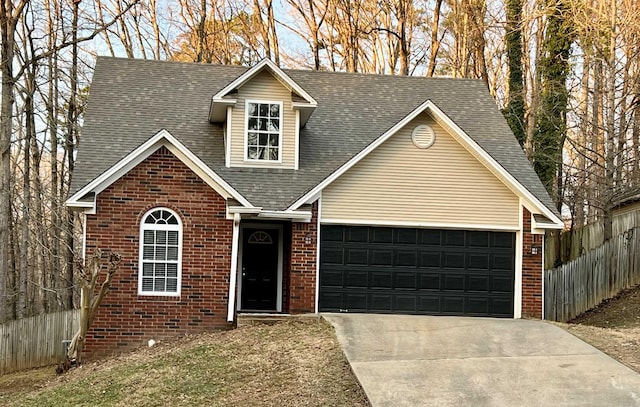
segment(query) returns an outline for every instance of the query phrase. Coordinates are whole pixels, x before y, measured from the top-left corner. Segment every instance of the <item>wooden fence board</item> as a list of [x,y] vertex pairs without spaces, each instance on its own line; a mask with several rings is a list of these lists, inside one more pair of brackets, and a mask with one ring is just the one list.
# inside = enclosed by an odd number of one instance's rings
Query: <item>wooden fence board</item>
[[604,300],[612,297],[623,290],[640,284],[640,227],[636,227],[611,239],[602,245],[559,267],[545,270],[544,276],[545,286],[545,319],[565,322],[594,307]]
[[40,315],[0,324],[0,373],[4,373],[58,363],[63,359],[64,349],[63,340],[70,340],[75,333],[79,325],[79,310],[69,310],[53,313]]

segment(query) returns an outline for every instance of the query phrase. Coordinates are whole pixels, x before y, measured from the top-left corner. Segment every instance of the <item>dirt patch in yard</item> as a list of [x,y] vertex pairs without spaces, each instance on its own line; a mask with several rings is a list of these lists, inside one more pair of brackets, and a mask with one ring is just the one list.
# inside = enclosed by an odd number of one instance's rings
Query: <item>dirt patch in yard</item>
[[566,330],[636,371],[640,373],[640,285],[631,289],[622,292],[612,299],[606,300],[595,308],[588,311],[566,324],[559,324]]

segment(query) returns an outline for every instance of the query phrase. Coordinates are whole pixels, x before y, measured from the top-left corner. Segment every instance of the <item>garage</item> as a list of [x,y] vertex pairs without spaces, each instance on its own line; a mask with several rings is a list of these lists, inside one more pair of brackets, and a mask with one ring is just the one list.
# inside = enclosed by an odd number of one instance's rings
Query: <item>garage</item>
[[323,225],[321,229],[319,307],[320,312],[353,312],[513,317],[515,265],[515,233],[509,232],[336,225]]

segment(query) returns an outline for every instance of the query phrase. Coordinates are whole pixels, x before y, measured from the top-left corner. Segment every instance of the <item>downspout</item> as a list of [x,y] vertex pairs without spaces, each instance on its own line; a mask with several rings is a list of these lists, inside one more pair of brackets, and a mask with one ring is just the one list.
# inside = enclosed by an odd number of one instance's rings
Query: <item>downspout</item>
[[81,215],[82,229],[82,256],[83,264],[86,259],[86,251],[87,243],[86,245],[87,233],[87,215],[85,211],[83,211]]
[[235,317],[235,301],[237,278],[237,268],[238,250],[239,238],[240,214],[236,213],[235,212],[233,220],[232,246],[229,291],[228,311],[227,320],[230,323],[234,321]]

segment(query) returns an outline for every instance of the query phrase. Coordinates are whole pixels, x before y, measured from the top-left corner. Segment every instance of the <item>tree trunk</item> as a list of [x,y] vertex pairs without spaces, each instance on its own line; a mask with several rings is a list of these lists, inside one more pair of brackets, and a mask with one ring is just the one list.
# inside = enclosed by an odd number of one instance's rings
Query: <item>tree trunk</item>
[[429,77],[433,77],[435,73],[437,61],[437,57],[440,45],[440,41],[438,37],[440,15],[442,3],[443,0],[436,0],[434,9],[433,20],[431,28],[431,45],[430,52],[427,75]]
[[2,85],[0,101],[0,229],[0,323],[5,322],[8,316],[7,307],[7,285],[6,276],[13,271],[10,262],[10,236],[12,232],[11,227],[11,168],[11,145],[14,103],[15,103],[15,87],[16,79],[13,73],[16,25],[19,18],[28,0],[22,0],[14,6],[14,1],[0,1],[0,71],[2,75]]
[[96,290],[98,286],[98,280],[102,269],[101,262],[102,253],[100,249],[96,250],[88,261],[83,263],[79,263],[77,267],[80,275],[81,293],[81,304],[79,329],[74,336],[68,349],[65,362],[62,366],[69,366],[68,360],[74,361],[78,364],[82,362],[82,352],[85,344],[86,334],[90,328],[97,314],[98,309],[104,298],[108,294],[112,277],[117,271],[119,267],[121,259],[120,255],[116,253],[110,253],[105,277],[96,295]]

